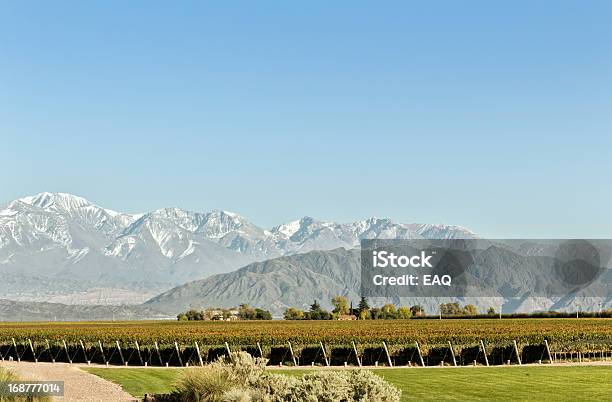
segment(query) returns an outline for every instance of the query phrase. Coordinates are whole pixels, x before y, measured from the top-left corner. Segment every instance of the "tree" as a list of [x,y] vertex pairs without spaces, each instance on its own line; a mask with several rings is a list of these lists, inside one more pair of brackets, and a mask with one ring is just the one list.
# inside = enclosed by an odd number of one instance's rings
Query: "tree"
[[425,315],[425,311],[422,305],[417,304],[410,307],[410,308],[412,315],[412,316],[416,316],[416,317]]
[[332,314],[326,310],[323,309],[312,311],[310,311],[304,315],[306,319],[315,320],[328,320],[332,319]]
[[442,315],[462,315],[465,311],[460,307],[459,303],[454,302],[456,303],[449,303],[441,304],[440,307],[440,311]]
[[332,315],[327,311],[321,308],[321,307],[315,299],[315,302],[312,304],[309,312],[305,314],[305,318],[307,319],[314,320],[328,320],[332,318]]
[[400,319],[409,319],[412,317],[412,313],[410,309],[410,308],[403,306],[401,308],[400,306],[397,312],[397,318]]
[[269,311],[258,308],[256,308],[255,311],[255,315],[254,319],[257,320],[272,320],[272,315]]
[[463,311],[465,315],[473,316],[478,315],[478,311],[476,307],[472,304],[468,304],[464,306]]
[[187,320],[192,321],[203,320],[204,318],[202,312],[194,309],[191,309],[185,313]]
[[339,315],[345,315],[349,314],[349,302],[347,298],[342,296],[334,296],[331,301],[334,308],[333,312]]
[[241,304],[238,309],[238,316],[240,319],[247,320],[251,320],[256,319],[256,311],[253,307],[252,309],[248,304]]
[[180,321],[187,321],[188,319],[186,314],[185,313],[181,313],[177,315],[177,320]]
[[371,319],[375,320],[378,319],[382,319],[382,313],[381,309],[377,307],[374,307],[369,310]]
[[358,308],[360,312],[366,311],[370,309],[370,307],[368,303],[366,298],[363,296],[362,296],[359,303]]
[[305,318],[305,314],[303,310],[296,309],[296,308],[291,307],[287,309],[286,309],[283,315],[284,319],[287,320],[301,320]]
[[393,304],[388,303],[384,305],[381,310],[382,310],[382,318],[385,319],[393,319],[397,318],[397,313],[396,306]]
[[494,307],[489,307],[488,311],[487,309],[487,314],[490,315],[496,315],[497,313]]

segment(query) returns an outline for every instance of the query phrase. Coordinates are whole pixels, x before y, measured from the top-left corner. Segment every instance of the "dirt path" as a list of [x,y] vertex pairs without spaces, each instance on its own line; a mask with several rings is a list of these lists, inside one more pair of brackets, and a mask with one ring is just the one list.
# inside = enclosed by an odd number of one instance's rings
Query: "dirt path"
[[64,381],[64,397],[55,397],[54,400],[61,401],[134,401],[136,399],[127,393],[118,385],[81,370],[77,367],[64,363],[52,363],[8,362],[0,362],[0,366],[14,371],[22,380],[45,381]]

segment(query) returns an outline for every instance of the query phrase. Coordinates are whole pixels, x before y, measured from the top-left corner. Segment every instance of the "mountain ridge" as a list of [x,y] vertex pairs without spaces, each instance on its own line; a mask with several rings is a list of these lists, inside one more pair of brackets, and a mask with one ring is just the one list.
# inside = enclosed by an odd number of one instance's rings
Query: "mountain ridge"
[[[143,305],[168,314],[174,314],[191,308],[230,307],[245,303],[258,307],[269,309],[279,318],[287,307],[295,307],[306,311],[315,299],[325,308],[331,309],[331,298],[338,295],[346,296],[353,303],[360,301],[361,265],[361,250],[340,248],[332,250],[319,250],[252,263],[235,271],[216,275],[184,284],[147,300]],[[603,307],[612,307],[612,293],[602,298],[602,292],[592,292],[597,285],[562,296],[540,297],[542,289],[552,284],[550,270],[552,257],[544,255],[520,255],[504,247],[492,246],[475,252],[473,261],[466,268],[466,276],[471,277],[482,277],[491,288],[485,295],[473,290],[470,296],[460,297],[438,296],[426,296],[427,292],[413,291],[413,296],[370,297],[370,304],[378,306],[388,303],[407,306],[419,304],[430,314],[436,314],[441,303],[455,302],[475,304],[482,314],[490,307],[497,309],[503,304],[502,311],[506,313],[552,310],[567,311],[589,306],[592,312],[601,302]],[[610,283],[612,271],[607,271],[601,279],[601,283]]]
[[[435,236],[450,238],[478,237],[474,233],[461,226],[396,223],[390,219],[371,218],[349,223],[339,223],[318,220],[308,216],[267,229],[259,227],[238,214],[227,211],[194,212],[174,207],[138,214],[128,214],[104,208],[82,197],[66,193],[43,192],[9,202],[0,208],[0,272],[6,279],[0,286],[0,297],[29,301],[61,296],[61,300],[72,299],[76,303],[91,303],[89,293],[92,288],[117,289],[112,298],[117,303],[134,301],[121,300],[121,294],[140,292],[148,296],[159,293],[186,282],[234,270],[254,262],[312,251],[357,247],[361,238],[417,238]],[[72,296],[67,298],[65,283],[74,283]],[[46,283],[47,289],[42,286],[33,286],[38,290],[32,291],[32,283]]]

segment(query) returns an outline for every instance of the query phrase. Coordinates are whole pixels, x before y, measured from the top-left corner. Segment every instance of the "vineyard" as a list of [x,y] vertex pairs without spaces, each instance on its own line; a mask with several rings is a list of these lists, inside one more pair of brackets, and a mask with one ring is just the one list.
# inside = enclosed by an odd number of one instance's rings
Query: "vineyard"
[[517,319],[346,321],[170,322],[159,322],[4,323],[0,324],[0,358],[27,360],[88,362],[127,365],[181,366],[214,360],[229,350],[245,350],[254,355],[267,357],[271,364],[324,365],[378,365],[503,364],[520,362],[535,362],[543,360],[597,358],[606,359],[612,355],[612,319],[583,318],[579,319]]

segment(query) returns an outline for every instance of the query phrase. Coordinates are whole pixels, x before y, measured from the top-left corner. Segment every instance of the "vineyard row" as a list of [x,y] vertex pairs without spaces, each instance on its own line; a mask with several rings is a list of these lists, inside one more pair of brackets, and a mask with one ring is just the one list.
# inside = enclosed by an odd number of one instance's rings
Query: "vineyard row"
[[543,363],[561,361],[571,361],[612,360],[612,349],[607,342],[589,342],[577,341],[572,344],[559,344],[552,348],[546,339],[543,343],[529,344],[520,344],[515,341],[492,343],[481,341],[475,344],[453,345],[449,340],[446,344],[422,345],[417,341],[411,343],[395,344],[379,343],[359,344],[351,341],[344,345],[326,346],[322,341],[318,344],[298,345],[288,342],[284,344],[262,344],[258,342],[253,345],[200,345],[197,341],[187,345],[154,343],[143,345],[138,342],[100,342],[33,341],[13,338],[0,344],[0,359],[5,360],[101,364],[112,365],[175,367],[201,365],[209,363],[238,350],[245,351],[256,357],[266,357],[270,365],[321,366],[379,366],[497,365],[510,364]]

